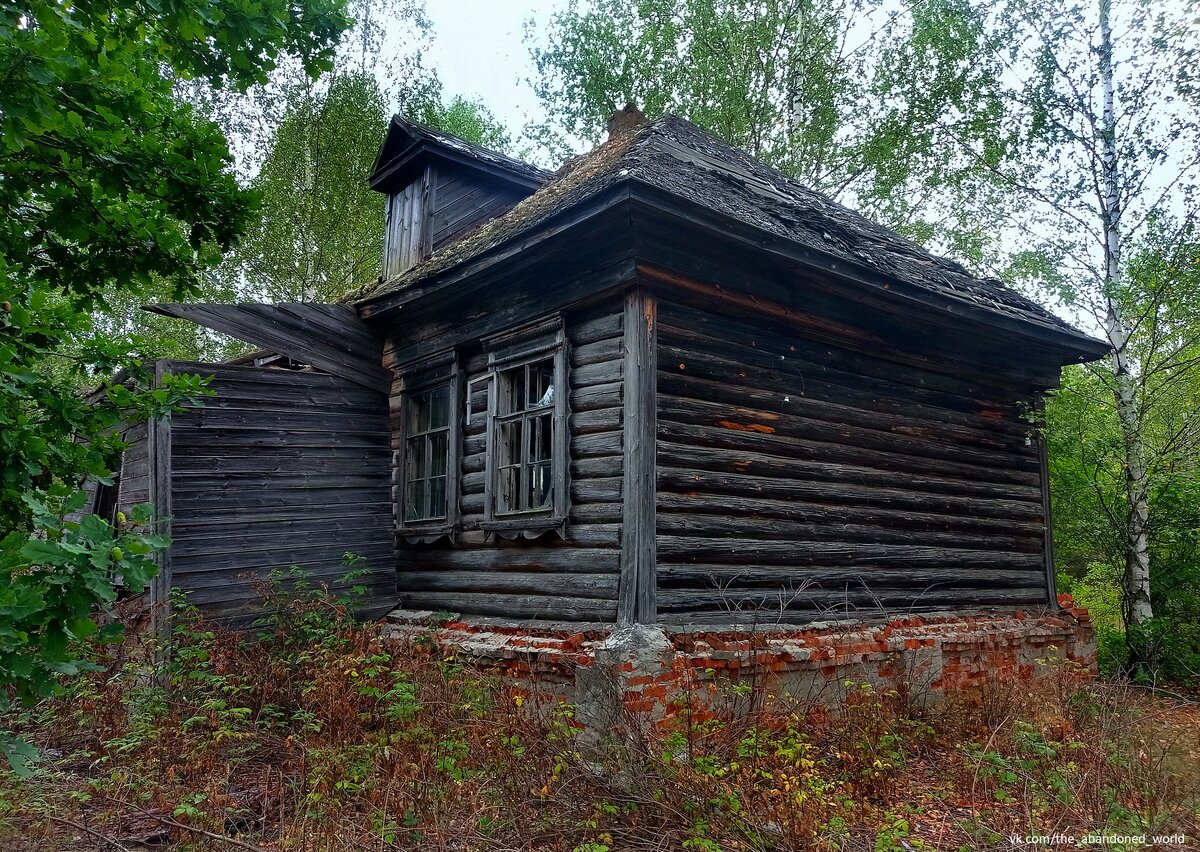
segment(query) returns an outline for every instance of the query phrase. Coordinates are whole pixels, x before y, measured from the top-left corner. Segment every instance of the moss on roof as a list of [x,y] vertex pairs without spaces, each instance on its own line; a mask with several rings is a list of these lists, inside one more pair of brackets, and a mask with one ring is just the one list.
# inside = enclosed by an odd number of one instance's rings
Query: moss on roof
[[621,181],[636,180],[786,239],[902,282],[1048,328],[1078,333],[1068,324],[994,278],[976,278],[959,263],[935,255],[911,241],[798,182],[683,119],[669,115],[620,132],[590,152],[568,161],[538,190],[510,210],[399,275],[383,280],[356,298],[363,301],[393,293],[459,265],[536,228],[551,217]]

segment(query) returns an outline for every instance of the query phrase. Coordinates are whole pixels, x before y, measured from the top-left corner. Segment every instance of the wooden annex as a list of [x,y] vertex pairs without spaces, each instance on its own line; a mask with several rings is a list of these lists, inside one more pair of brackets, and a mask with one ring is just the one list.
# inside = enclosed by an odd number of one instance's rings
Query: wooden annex
[[159,365],[214,375],[214,399],[150,430],[149,454],[135,444],[125,465],[149,476],[149,493],[170,515],[174,541],[161,587],[179,586],[215,613],[236,619],[252,611],[254,592],[245,575],[296,564],[332,580],[343,552],[359,553],[370,572],[369,611],[401,607],[521,620],[636,623],[794,622],[879,611],[1055,606],[1045,456],[1036,421],[1042,395],[1057,384],[1061,365],[1099,358],[1106,348],[1006,287],[933,255],[674,116],[647,122],[629,109],[614,116],[608,141],[551,174],[399,119],[393,121],[371,179],[389,211],[383,276],[375,287],[338,305],[160,305],[153,308],[241,338],[267,350],[255,360],[228,365]]

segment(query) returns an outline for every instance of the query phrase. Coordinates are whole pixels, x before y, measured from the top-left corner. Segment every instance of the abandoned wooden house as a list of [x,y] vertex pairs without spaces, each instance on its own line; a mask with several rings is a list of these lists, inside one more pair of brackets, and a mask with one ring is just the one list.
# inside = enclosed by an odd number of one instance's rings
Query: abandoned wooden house
[[553,174],[396,118],[369,180],[387,201],[384,272],[376,287],[338,305],[160,305],[152,308],[249,341],[267,352],[238,364],[158,364],[214,376],[215,398],[150,429],[150,439],[131,449],[120,491],[152,499],[169,517],[174,540],[157,594],[177,586],[214,614],[232,617],[251,611],[256,593],[245,574],[296,565],[332,581],[344,552],[356,552],[369,572],[367,611],[444,611],[486,621],[674,625],[805,622],[888,613],[1044,610],[1056,607],[1045,458],[1035,415],[1063,365],[1099,358],[1107,348],[1005,286],[969,273],[673,116],[648,121],[630,108],[614,116],[608,141]]

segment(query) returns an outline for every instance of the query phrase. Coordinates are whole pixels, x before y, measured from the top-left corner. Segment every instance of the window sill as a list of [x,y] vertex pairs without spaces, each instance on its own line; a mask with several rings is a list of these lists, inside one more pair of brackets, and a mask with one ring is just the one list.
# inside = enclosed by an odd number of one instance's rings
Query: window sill
[[552,531],[557,531],[561,537],[566,538],[567,520],[566,516],[544,515],[533,516],[496,518],[479,522],[479,528],[506,538],[515,538],[519,536],[534,538]]
[[453,525],[446,523],[429,525],[404,525],[397,527],[396,533],[410,543],[430,543],[444,537],[451,537],[454,531]]

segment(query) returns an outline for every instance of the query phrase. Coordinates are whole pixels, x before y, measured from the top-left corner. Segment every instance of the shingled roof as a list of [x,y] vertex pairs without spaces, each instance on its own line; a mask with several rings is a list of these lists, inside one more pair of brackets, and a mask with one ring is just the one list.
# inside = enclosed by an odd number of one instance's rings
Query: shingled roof
[[505,213],[398,276],[385,280],[360,298],[365,301],[395,292],[471,259],[532,230],[556,214],[622,181],[637,181],[711,209],[805,247],[941,295],[1054,330],[1080,334],[1068,324],[994,278],[977,278],[959,263],[939,256],[738,150],[686,120],[669,115],[617,134],[590,152],[567,162],[540,189]]
[[448,133],[413,122],[397,115],[391,119],[386,138],[374,162],[370,179],[373,186],[400,160],[421,147],[434,152],[456,155],[463,162],[486,169],[530,186],[542,185],[551,177],[551,172],[468,141]]

